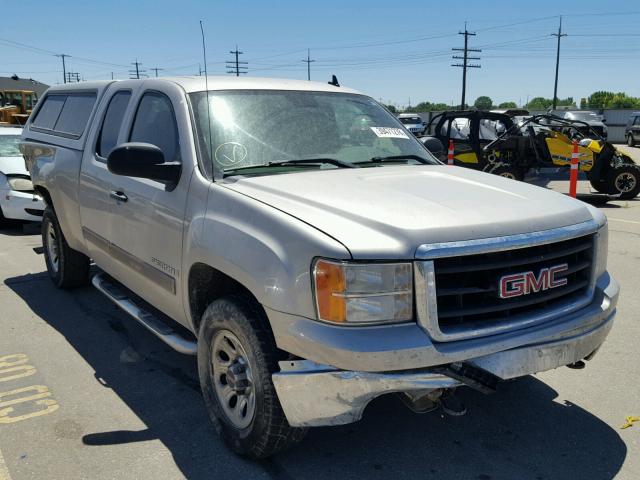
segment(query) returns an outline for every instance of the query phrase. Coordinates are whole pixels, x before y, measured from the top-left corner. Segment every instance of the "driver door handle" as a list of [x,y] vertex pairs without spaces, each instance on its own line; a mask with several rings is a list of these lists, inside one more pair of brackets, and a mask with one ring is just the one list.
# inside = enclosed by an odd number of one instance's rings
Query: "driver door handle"
[[123,192],[119,191],[110,191],[110,197],[118,201],[124,202],[128,202],[128,198]]

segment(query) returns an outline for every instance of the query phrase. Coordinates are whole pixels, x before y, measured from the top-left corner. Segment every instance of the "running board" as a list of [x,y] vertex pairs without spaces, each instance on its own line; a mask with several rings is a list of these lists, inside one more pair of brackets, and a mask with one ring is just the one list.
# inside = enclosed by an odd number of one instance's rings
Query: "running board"
[[138,306],[128,295],[126,290],[114,282],[109,281],[103,273],[99,273],[92,277],[92,285],[106,296],[114,303],[172,348],[181,353],[188,355],[196,355],[197,351],[197,343],[184,337],[164,322],[151,313]]

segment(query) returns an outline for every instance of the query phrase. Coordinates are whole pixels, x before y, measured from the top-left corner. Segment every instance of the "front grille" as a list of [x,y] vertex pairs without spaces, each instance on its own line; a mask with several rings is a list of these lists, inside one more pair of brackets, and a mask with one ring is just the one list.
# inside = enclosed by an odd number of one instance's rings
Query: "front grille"
[[[534,313],[538,314],[572,300],[576,300],[585,295],[589,287],[594,244],[594,235],[589,235],[559,242],[505,251],[445,258],[434,260],[434,264],[437,304],[437,313],[440,330],[444,333],[453,328],[458,329],[466,327],[476,328],[502,321],[507,321],[516,316]],[[538,275],[539,270],[567,263],[569,269],[557,275],[558,279],[567,278],[566,285],[510,298],[501,298],[499,292],[500,279],[506,275],[533,272]]]

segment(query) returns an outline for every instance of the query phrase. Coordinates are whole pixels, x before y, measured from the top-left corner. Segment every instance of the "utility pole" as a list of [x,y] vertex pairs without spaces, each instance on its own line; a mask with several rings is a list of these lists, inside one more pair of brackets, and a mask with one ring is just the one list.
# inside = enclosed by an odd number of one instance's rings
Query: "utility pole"
[[464,32],[459,32],[460,35],[464,35],[464,48],[451,48],[455,51],[463,51],[463,57],[455,55],[451,58],[463,60],[463,63],[452,64],[451,66],[463,68],[462,91],[462,96],[460,110],[464,110],[466,104],[465,100],[466,92],[466,82],[467,68],[481,68],[480,64],[469,64],[468,60],[480,60],[480,57],[472,57],[467,54],[470,52],[481,52],[481,49],[472,49],[468,48],[468,36],[474,36],[477,34],[468,32],[466,22],[465,23],[465,28]]
[[239,61],[239,55],[243,54],[244,52],[238,50],[237,44],[236,46],[236,50],[228,52],[235,55],[235,61],[227,61],[226,64],[227,69],[227,73],[235,73],[237,77],[241,74],[246,74],[247,67],[241,65],[247,65],[248,62]]
[[557,107],[557,94],[558,78],[559,70],[560,50],[561,38],[568,35],[562,33],[562,16],[560,16],[559,21],[559,26],[558,33],[550,34],[557,37],[557,54],[556,58],[555,79],[554,85],[553,106],[554,111]]
[[137,61],[130,63],[135,66],[135,69],[133,69],[129,70],[130,78],[131,79],[139,79],[146,76],[146,71],[142,69],[139,67],[143,64],[139,62],[136,60]]
[[114,80],[114,74],[115,73],[111,72],[111,79]]
[[66,78],[66,72],[65,57],[69,57],[69,55],[65,54],[57,54],[56,57],[60,57],[62,59],[63,75],[63,82],[66,83],[67,83]]
[[301,61],[307,63],[307,67],[308,79],[310,82],[310,64],[315,61],[310,58],[310,49],[308,49],[308,55],[306,60],[304,59]]
[[158,77],[158,71],[160,70],[164,70],[163,68],[156,67],[149,69],[152,70],[155,72],[155,77]]

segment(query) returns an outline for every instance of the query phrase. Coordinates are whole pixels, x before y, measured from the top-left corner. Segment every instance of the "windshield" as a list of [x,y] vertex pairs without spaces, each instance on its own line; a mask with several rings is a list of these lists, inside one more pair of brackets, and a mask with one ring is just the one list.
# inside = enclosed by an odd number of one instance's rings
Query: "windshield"
[[411,118],[405,117],[403,117],[398,119],[405,125],[410,124],[417,124],[422,123],[421,119],[417,117],[409,117]]
[[[411,155],[427,159],[435,164],[439,163],[414,137],[403,129],[397,119],[372,99],[363,95],[323,92],[256,90],[209,91],[210,120],[206,114],[207,92],[191,93],[201,154],[218,175],[244,168],[243,174],[252,174],[246,167],[266,165],[270,163],[306,159],[330,159],[351,164],[368,161],[375,157]],[[306,168],[339,168],[333,163],[319,163],[315,165],[305,164]],[[283,165],[285,171],[300,170],[302,165]],[[257,173],[277,173],[281,170],[269,169]]]
[[18,157],[22,156],[19,149],[19,145],[21,137],[18,135],[0,135],[0,157]]

